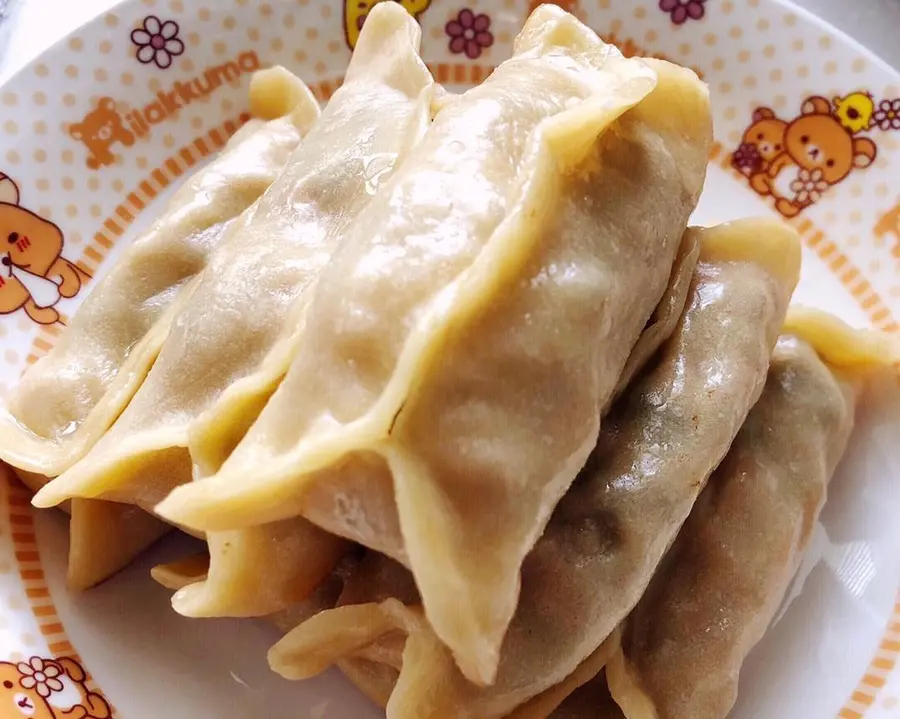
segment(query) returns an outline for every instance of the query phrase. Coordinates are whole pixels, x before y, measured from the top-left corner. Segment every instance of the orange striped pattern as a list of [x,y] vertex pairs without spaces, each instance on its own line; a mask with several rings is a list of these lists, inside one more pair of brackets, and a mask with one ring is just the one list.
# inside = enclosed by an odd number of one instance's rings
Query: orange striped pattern
[[900,659],[900,596],[899,594],[891,618],[874,657],[850,697],[837,715],[838,719],[863,719],[867,711],[875,702],[880,692]]
[[[67,635],[52,600],[41,563],[35,532],[29,494],[24,487],[11,479],[11,472],[8,487],[9,518],[15,555],[24,589],[40,631],[53,658],[70,657],[85,667]],[[99,689],[85,668],[87,676],[85,684],[91,691],[99,693]]]
[[[211,130],[204,136],[197,138],[164,161],[161,166],[150,171],[149,175],[138,183],[137,187],[126,195],[122,203],[116,206],[110,216],[106,218],[75,264],[85,276],[85,284],[90,281],[110,251],[144,209],[169,185],[202,160],[223,147],[228,138],[249,119],[249,115],[242,114],[236,118],[227,120],[220,126]],[[56,326],[41,326],[26,359],[26,367],[33,364],[53,347],[61,330]]]
[[26,358],[26,367],[33,364],[53,347],[62,330],[61,325],[41,325]]
[[449,83],[462,84],[475,84],[484,80],[493,70],[495,66],[470,64],[437,63],[429,65],[429,69],[438,83],[445,84]]
[[[805,245],[814,251],[840,281],[867,315],[874,328],[890,332],[897,332],[900,328],[887,305],[846,254],[808,219],[797,217],[786,220],[796,228]],[[711,160],[722,169],[733,174],[745,183],[747,179],[731,166],[731,153],[725,152],[720,143],[715,142],[711,152]]]

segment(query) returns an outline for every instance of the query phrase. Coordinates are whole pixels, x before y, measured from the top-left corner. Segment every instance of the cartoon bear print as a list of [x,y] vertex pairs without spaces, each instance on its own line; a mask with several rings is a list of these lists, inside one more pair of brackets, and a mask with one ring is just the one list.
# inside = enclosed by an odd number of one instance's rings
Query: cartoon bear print
[[773,159],[782,153],[785,132],[788,123],[776,117],[775,113],[769,107],[759,107],[753,112],[751,125],[747,129],[744,134],[740,145],[732,156],[732,165],[746,177],[766,171]]
[[[344,26],[345,38],[350,49],[354,49],[358,40],[360,32],[368,14],[375,5],[386,0],[344,0]],[[418,20],[419,16],[428,9],[431,4],[432,0],[395,0],[411,15]]]
[[9,314],[23,308],[30,318],[40,324],[51,324],[60,321],[60,315],[54,307],[61,299],[74,297],[81,290],[82,280],[79,269],[62,255],[64,240],[60,228],[53,223],[20,206],[18,188],[11,178],[0,172],[0,314]]
[[103,696],[88,689],[86,685],[87,676],[80,664],[72,658],[47,659],[36,656],[20,663],[0,662],[0,716],[5,718],[26,717],[30,719],[109,719],[112,715],[111,707]]
[[809,98],[803,103],[800,116],[786,124],[782,143],[783,151],[772,159],[765,170],[752,174],[750,178],[751,187],[759,194],[775,198],[775,208],[786,217],[794,217],[807,207],[817,202],[826,190],[846,178],[852,170],[869,167],[874,161],[877,150],[873,141],[867,138],[853,136],[832,112],[831,103],[823,97],[815,96]]
[[134,146],[135,140],[134,134],[126,128],[112,98],[104,97],[99,102],[96,108],[83,118],[82,122],[70,124],[68,132],[72,138],[82,142],[90,151],[86,163],[89,168],[95,169],[115,163],[115,155],[109,150],[117,141],[128,147]]

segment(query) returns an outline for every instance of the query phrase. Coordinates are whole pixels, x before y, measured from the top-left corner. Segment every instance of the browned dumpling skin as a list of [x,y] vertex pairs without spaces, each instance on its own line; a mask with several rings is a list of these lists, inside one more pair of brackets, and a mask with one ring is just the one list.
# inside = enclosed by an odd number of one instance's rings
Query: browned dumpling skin
[[[850,436],[861,375],[867,368],[897,359],[887,338],[872,333],[852,331],[820,313],[795,313],[787,324],[797,332],[781,336],[775,349],[765,389],[724,460],[714,473],[676,541],[626,625],[621,655],[607,669],[611,691],[629,719],[724,719],[735,703],[741,665],[770,623],[796,571],[826,497],[827,486]],[[796,334],[809,336],[824,354],[846,365],[841,367],[824,362],[814,347]]]
[[609,414],[593,456],[556,509],[543,535],[522,565],[520,602],[504,643],[496,684],[480,688],[466,681],[419,612],[392,598],[376,604],[385,593],[383,582],[370,580],[358,601],[367,602],[320,614],[284,638],[270,653],[271,666],[288,677],[305,677],[399,629],[409,634],[397,686],[387,707],[390,719],[427,719],[451,716],[484,719],[504,716],[533,697],[564,681],[604,642],[635,605],[688,514],[707,477],[719,463],[764,386],[769,359],[799,273],[799,243],[795,233],[775,222],[745,221],[698,232],[702,249],[684,312],[675,331],[645,375],[635,382]]

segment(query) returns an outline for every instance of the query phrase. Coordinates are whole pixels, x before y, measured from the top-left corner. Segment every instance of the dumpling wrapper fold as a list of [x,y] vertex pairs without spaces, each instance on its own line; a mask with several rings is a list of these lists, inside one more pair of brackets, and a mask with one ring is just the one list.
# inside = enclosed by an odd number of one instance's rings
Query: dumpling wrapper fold
[[[389,469],[383,459],[374,453],[357,453],[340,474],[326,483],[317,483],[308,490],[304,515],[316,524],[336,534],[350,536],[358,542],[409,567],[395,502],[393,498],[393,485]],[[669,338],[682,314],[699,255],[699,236],[695,231],[687,231],[684,236],[664,295],[633,349],[616,389],[616,396],[625,390],[630,380],[643,368],[663,342]],[[348,531],[347,517],[352,513],[355,517],[352,523],[353,531]]]
[[[247,526],[303,513],[306,490],[345,473],[359,474],[355,455],[370,452],[386,461],[392,476],[404,543],[429,621],[471,680],[488,684],[496,672],[500,645],[516,604],[521,562],[595,443],[602,408],[608,403],[631,350],[665,289],[685,225],[702,189],[711,135],[707,90],[692,73],[667,64],[625,60],[576,19],[551,5],[533,13],[516,42],[516,54],[486,80],[440,112],[418,151],[375,199],[363,233],[352,232],[320,282],[308,313],[303,342],[281,387],[216,477],[176,490],[158,509],[164,516],[200,529]],[[341,533],[356,540],[352,510]]]
[[[70,331],[76,339],[43,361],[41,378],[35,368],[29,372],[15,402],[30,406],[56,386],[57,419],[26,410],[28,428],[10,413],[0,418],[0,454],[5,443],[14,450],[6,457],[17,464],[16,473],[35,492],[86,451],[125,404],[152,363],[171,316],[164,309],[189,291],[190,276],[205,262],[204,254],[252,211],[251,201],[270,184],[293,148],[318,115],[318,108],[307,86],[281,67],[257,72],[251,80],[251,110],[255,116],[269,121],[293,112],[294,117],[267,124],[256,118],[242,125],[228,141],[220,156],[192,176],[173,198],[162,217],[143,237],[139,250],[126,252],[121,262],[163,262],[144,284],[134,284],[137,265],[123,275],[114,270],[100,281]],[[67,586],[74,591],[86,589],[107,579],[171,529],[169,525],[132,507],[111,502],[77,501],[63,507],[71,515]],[[51,423],[63,428],[61,444],[31,432],[40,422],[45,435],[54,435]],[[177,253],[182,239],[188,255],[177,263],[170,260]],[[116,306],[116,302],[150,303],[146,307]],[[90,359],[81,356],[88,345],[96,352]],[[84,387],[101,397],[82,395]],[[276,109],[271,102],[276,95],[280,100]],[[122,361],[120,370],[108,368]],[[92,346],[84,340],[93,336]],[[239,219],[233,217],[244,207]]]
[[607,670],[610,691],[629,719],[725,719],[735,704],[740,668],[771,622],[797,570],[827,495],[827,487],[850,438],[856,404],[865,374],[900,361],[897,338],[870,331],[855,330],[822,311],[793,309],[775,349],[765,390],[748,417],[724,461],[720,464],[640,602],[626,621],[621,652]]
[[[34,500],[40,506],[52,505],[68,497],[100,497],[152,508],[172,487],[216,469],[255,418],[285,372],[300,335],[305,296],[351,222],[362,215],[384,181],[421,138],[428,126],[433,80],[417,53],[422,30],[399,5],[385,4],[372,9],[343,84],[326,107],[319,122],[288,161],[286,169],[261,198],[252,220],[218,249],[183,310],[176,317],[163,348],[147,379],[113,427],[85,459],[47,486]],[[192,616],[257,616],[294,603],[315,585],[345,550],[345,543],[297,517],[236,533],[208,534],[212,560],[208,581],[175,596],[176,609]]]
[[290,116],[264,123],[254,119],[240,129],[217,158],[196,172],[177,190],[160,216],[146,232],[131,243],[107,274],[95,285],[52,350],[28,369],[0,415],[0,458],[15,467],[53,478],[81,459],[102,436],[128,403],[156,358],[172,318],[172,307],[191,289],[192,281],[244,212],[261,196],[282,170],[290,154],[318,117],[318,107],[310,91],[297,80],[303,89]]
[[[404,604],[393,599],[377,604],[385,590],[370,578],[360,583],[371,593],[365,604],[321,613],[285,637],[269,654],[274,670],[289,677],[310,676],[342,656],[346,642],[376,644],[390,632],[415,630],[415,661],[408,662],[405,649],[398,684],[388,706],[389,719],[436,719],[449,716],[477,719],[502,717],[534,696],[564,681],[603,643],[637,603],[711,472],[720,462],[763,387],[771,353],[799,275],[800,247],[796,233],[778,222],[744,221],[698,231],[701,251],[685,310],[676,329],[647,370],[610,411],[590,460],[558,506],[542,536],[522,566],[520,601],[504,642],[496,684],[481,688],[465,680],[426,624],[404,614]],[[383,570],[369,572],[372,577],[391,576]]]

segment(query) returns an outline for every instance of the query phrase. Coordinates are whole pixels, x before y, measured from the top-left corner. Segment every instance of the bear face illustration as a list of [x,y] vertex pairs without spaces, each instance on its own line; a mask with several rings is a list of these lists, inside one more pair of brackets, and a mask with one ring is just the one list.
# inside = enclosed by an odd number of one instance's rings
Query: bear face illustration
[[[360,32],[371,9],[377,4],[386,0],[344,0],[344,24],[345,38],[350,49],[354,49],[358,40]],[[431,0],[392,0],[398,2],[411,15],[417,19],[431,5]]]
[[[789,124],[785,132],[785,150],[797,165],[808,170],[821,170],[821,176],[830,185],[836,184],[845,178],[853,168],[866,168],[873,162],[876,152],[874,143],[867,138],[853,138],[830,112],[830,107],[823,98],[813,98],[804,105],[804,114]],[[825,102],[824,108],[815,101]]]
[[776,209],[786,217],[794,217],[805,208],[818,201],[827,189],[845,179],[853,169],[864,169],[873,163],[877,152],[874,142],[867,138],[853,136],[832,113],[831,103],[823,97],[811,97],[803,103],[800,116],[788,123],[784,131],[783,151],[770,161],[767,168],[751,176],[750,185],[760,194],[774,196]]
[[0,716],[12,718],[23,717],[35,719],[109,719],[112,713],[109,705],[102,696],[89,690],[85,684],[87,677],[79,663],[70,658],[50,659],[32,657],[25,661],[16,663],[0,662]]
[[788,123],[778,118],[770,108],[760,107],[755,110],[752,117],[752,123],[745,132],[740,145],[732,157],[732,163],[736,169],[747,177],[766,170],[773,159],[784,151],[784,137]]
[[69,133],[72,138],[81,142],[88,148],[89,153],[86,163],[89,168],[94,169],[114,164],[116,158],[109,148],[118,141],[127,147],[133,146],[135,142],[134,134],[125,127],[123,119],[116,109],[115,101],[111,98],[103,97],[95,108],[79,123],[74,123],[69,126]]
[[62,256],[64,238],[60,228],[53,223],[20,206],[18,188],[11,178],[0,172],[0,314],[9,314],[23,308],[32,319],[41,324],[53,324],[61,318],[53,306],[62,298],[74,297],[81,288],[82,280],[78,269]]

